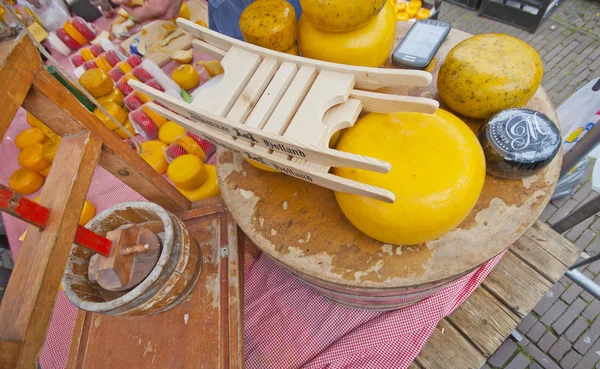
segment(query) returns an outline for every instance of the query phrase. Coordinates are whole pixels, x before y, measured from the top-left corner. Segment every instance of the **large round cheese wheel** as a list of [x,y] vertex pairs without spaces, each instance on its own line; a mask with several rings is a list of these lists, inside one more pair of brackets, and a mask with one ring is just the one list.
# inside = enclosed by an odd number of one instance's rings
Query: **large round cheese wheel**
[[300,0],[303,13],[317,28],[331,32],[343,32],[359,28],[366,23],[380,11],[387,0]]
[[525,106],[535,93],[541,83],[543,75],[543,66],[541,58],[531,46],[515,37],[501,34],[483,34],[466,39],[453,48],[445,59],[438,74],[437,87],[442,100],[453,110],[468,117],[485,119],[504,109]]
[[390,190],[397,196],[395,202],[390,204],[358,195],[336,192],[335,196],[341,209],[352,224],[369,236],[382,242],[393,244],[418,244],[439,238],[459,225],[468,215],[476,203],[482,190],[485,177],[485,161],[482,149],[475,135],[464,122],[449,112],[439,109],[434,115],[407,112],[388,114],[368,114],[361,119],[340,138],[336,149],[343,151],[372,157],[387,161],[392,165],[391,171],[386,174],[351,168],[335,168],[334,173],[343,177]]
[[319,29],[303,14],[300,19],[298,26],[298,41],[301,53],[305,57],[338,63],[362,66],[379,67],[385,62],[391,53],[395,38],[396,20],[394,8],[389,1],[376,16],[371,17],[364,26],[357,29],[345,32],[330,32]]
[[291,48],[295,42],[297,37],[297,21],[294,7],[288,2],[284,0],[261,0],[250,3],[242,13],[239,21],[240,29],[245,41],[263,47],[283,52]]

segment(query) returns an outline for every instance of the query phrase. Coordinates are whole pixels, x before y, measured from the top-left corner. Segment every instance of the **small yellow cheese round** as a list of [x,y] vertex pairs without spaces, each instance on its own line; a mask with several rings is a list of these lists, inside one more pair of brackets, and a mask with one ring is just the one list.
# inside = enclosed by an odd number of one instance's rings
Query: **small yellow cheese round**
[[51,164],[51,162],[46,160],[42,155],[43,147],[42,143],[37,143],[27,147],[23,150],[21,152],[18,157],[18,163],[23,167],[29,169],[33,171],[39,171],[48,168]]
[[122,61],[118,63],[117,62],[116,68],[118,68],[125,74],[132,72],[133,69],[131,65],[126,61]]
[[114,83],[110,76],[104,70],[97,68],[93,68],[85,71],[79,78],[79,82],[92,96],[96,97],[100,97],[109,93],[110,93],[113,87]]
[[21,194],[28,195],[35,192],[43,185],[44,181],[44,177],[36,172],[26,168],[20,168],[13,173],[9,179],[9,187],[13,190]]
[[303,10],[303,17],[305,17],[316,27],[322,30],[330,32],[344,32],[360,28],[366,24],[379,13],[382,8],[389,1],[383,0],[299,0]]
[[[113,102],[109,102],[103,105],[103,106],[111,116],[115,118],[119,123],[123,124],[127,119],[127,114],[122,107]],[[116,129],[118,126],[105,114],[97,107],[94,111],[94,115],[100,119],[106,127],[112,130]]]
[[112,70],[112,66],[105,57],[104,55],[100,55],[95,59],[95,63],[99,67],[95,69],[100,69],[107,73]]
[[404,11],[400,12],[398,12],[396,16],[396,20],[399,21],[408,21],[410,18],[410,16],[408,12]]
[[172,78],[182,89],[187,90],[191,89],[195,87],[199,84],[200,80],[199,74],[194,67],[189,64],[183,64],[178,67],[172,72]]
[[178,189],[187,199],[193,202],[212,197],[219,196],[221,192],[219,187],[216,169],[215,165],[206,164],[207,178],[203,185],[196,189],[190,191],[179,188]]
[[92,60],[96,57],[95,56],[89,48],[84,48],[80,50],[80,54],[86,63],[87,62]]
[[42,153],[42,157],[49,162],[53,162],[54,159],[58,149],[60,142],[55,141],[51,140],[47,140],[43,145]]
[[93,203],[86,199],[84,203],[84,205],[81,212],[78,224],[82,226],[84,226],[94,217],[96,213],[96,209]]
[[140,156],[157,172],[162,175],[167,171],[168,163],[165,156],[164,152],[168,146],[164,143],[160,141],[156,140],[151,140],[142,143],[142,152]]
[[417,13],[419,9],[420,8],[410,3],[406,10],[409,16],[409,18],[415,18]]
[[171,121],[167,121],[159,130],[158,136],[159,140],[169,145],[174,142],[176,138],[185,135],[186,129]]
[[188,154],[194,155],[200,158],[204,162],[206,159],[206,155],[205,153],[198,143],[191,138],[187,136],[182,136],[178,137],[174,140],[172,144],[175,145],[181,146],[186,152]]
[[145,114],[155,123],[158,128],[161,128],[166,122],[167,124],[167,119],[161,115],[155,112],[146,106],[142,106],[142,109]]
[[262,0],[253,2],[246,7],[240,16],[239,25],[245,41],[259,46],[278,51],[284,51],[289,49],[296,40],[298,31],[295,10],[293,6],[288,2],[284,0]]
[[407,7],[407,3],[403,1],[402,1],[395,3],[395,10],[397,13],[401,12],[405,12]]
[[41,170],[38,171],[38,173],[44,177],[47,177],[48,176],[50,172],[51,166],[50,166],[45,169]]
[[430,10],[426,8],[422,8],[420,9],[419,9],[416,15],[416,19],[418,20],[427,19],[430,17]]
[[167,172],[169,178],[177,188],[189,191],[197,189],[205,183],[208,175],[205,165],[197,156],[187,154],[175,158],[169,165]]
[[48,137],[38,128],[29,128],[24,130],[17,135],[14,142],[16,147],[22,150],[31,145],[38,143],[43,143],[47,141]]
[[377,16],[373,17],[361,28],[345,32],[334,33],[321,30],[314,26],[304,15],[300,18],[298,42],[302,56],[336,63],[374,67],[379,67],[386,61],[390,54],[395,40],[396,16],[393,5],[386,1],[384,7]]
[[[131,135],[135,136],[136,134],[135,130],[129,119],[123,124],[123,125],[126,131],[130,133],[131,133]],[[118,127],[114,130],[115,134],[116,132],[121,138],[126,139],[131,137],[122,129]]]
[[470,212],[477,201],[482,190],[486,174],[484,154],[476,136],[464,122],[449,112],[440,109],[434,114],[427,114],[407,112],[387,114],[368,114],[362,118],[341,137],[336,148],[338,150],[385,160],[392,165],[390,172],[385,174],[354,168],[335,168],[333,173],[342,177],[389,190],[396,195],[396,201],[391,204],[358,195],[336,192],[335,196],[341,209],[351,223],[367,235],[382,242],[393,244],[418,244],[439,238],[459,225]]
[[107,94],[97,98],[97,101],[102,105],[104,105],[109,102],[113,102],[122,107],[124,106],[124,96],[122,92],[115,86],[116,87],[113,87],[111,91]]

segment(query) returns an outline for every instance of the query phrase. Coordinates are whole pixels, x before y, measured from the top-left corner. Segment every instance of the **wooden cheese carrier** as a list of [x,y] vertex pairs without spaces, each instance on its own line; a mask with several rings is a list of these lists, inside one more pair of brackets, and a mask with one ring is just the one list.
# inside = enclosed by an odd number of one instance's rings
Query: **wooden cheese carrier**
[[[243,368],[243,247],[256,257],[261,253],[237,227],[243,215],[240,209],[227,209],[221,197],[192,204],[138,156],[45,70],[32,41],[22,35],[16,40],[0,45],[0,80],[7,82],[0,93],[0,138],[4,135],[18,108],[22,106],[64,137],[39,202],[51,210],[51,220],[43,231],[29,229],[0,309],[0,368],[35,368],[74,237],[76,223],[97,163],[151,201],[178,215],[202,248],[203,268],[197,286],[188,299],[169,311],[157,315],[118,318],[80,311],[77,318],[67,368]],[[576,259],[577,252],[573,245],[540,222],[527,229],[548,200],[543,196],[534,210],[529,209],[519,232],[515,230],[501,242],[518,240],[487,279],[459,309],[441,322],[411,367],[415,369],[452,369],[479,368],[523,318]],[[286,138],[284,132],[268,132],[284,139],[263,135],[281,145],[292,145],[306,154],[312,150],[311,161],[298,163],[286,157],[278,157],[257,146],[251,148],[266,161],[314,175],[324,175],[323,167],[350,163],[366,169],[380,169],[386,164],[364,158],[350,157],[329,151],[324,143],[333,130],[320,128],[321,133],[309,138]],[[382,87],[369,78],[361,80],[355,73],[355,82],[342,84],[345,90],[331,95],[348,97],[340,114],[353,104],[350,118],[354,118],[360,104],[384,111],[436,107],[429,101],[390,96],[374,104],[370,92],[357,89]],[[200,110],[204,119],[218,122],[232,131],[219,137],[235,148],[241,146],[249,153],[251,147],[243,137],[234,140],[230,133],[253,112],[247,106],[258,107],[260,93],[254,91],[235,117],[224,116],[227,109],[220,100]],[[278,173],[269,178],[243,162],[252,186],[261,178],[263,186],[280,181],[283,191],[302,182]],[[222,150],[219,155],[221,180],[225,182],[224,195],[228,197],[236,183],[221,171],[231,167],[234,156]],[[384,192],[333,180],[325,185],[343,190],[357,188],[367,194],[391,200]],[[269,58],[253,63],[257,69],[277,75],[280,54],[269,54]],[[213,53],[224,58],[231,53],[247,54],[242,46],[234,48],[219,43]],[[542,188],[551,192],[556,180],[556,159]],[[411,84],[405,75],[396,81],[388,75],[383,81]],[[203,126],[196,130],[216,138],[214,129]],[[247,221],[244,229],[255,241],[256,237]],[[238,94],[226,103],[232,109],[236,107]],[[333,76],[318,66],[303,67],[321,70],[318,75]],[[244,132],[259,138],[256,126]],[[253,80],[256,73],[245,70],[246,78]],[[195,41],[195,47],[212,48]],[[185,117],[178,121],[192,126]],[[210,33],[204,32],[204,40],[210,40]],[[399,35],[406,32],[399,26]],[[542,91],[541,99],[548,102]],[[232,207],[231,197],[226,204]]]

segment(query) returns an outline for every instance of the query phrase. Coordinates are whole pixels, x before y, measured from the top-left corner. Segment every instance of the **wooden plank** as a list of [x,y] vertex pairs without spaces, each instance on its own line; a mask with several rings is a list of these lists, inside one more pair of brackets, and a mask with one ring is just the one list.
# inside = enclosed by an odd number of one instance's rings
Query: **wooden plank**
[[39,203],[52,211],[47,225],[43,232],[32,226],[28,230],[26,237],[23,243],[0,310],[0,340],[14,340],[24,342],[19,358],[17,368],[36,368],[36,359],[43,344],[58,289],[75,235],[79,218],[96,164],[99,160],[102,142],[87,132],[63,138],[56,155],[53,168],[42,191]]
[[247,43],[224,35],[181,18],[179,18],[176,23],[183,29],[202,39],[212,45],[226,51],[233,47],[243,49],[265,57],[273,58],[282,62],[288,61],[320,70],[354,74],[357,80],[357,88],[361,89],[372,90],[385,87],[401,85],[412,86],[427,86],[432,82],[432,77],[430,73],[422,71],[395,69],[364,67],[346,65],[316,60],[288,54],[271,50]]
[[442,319],[428,341],[425,347],[416,359],[416,362],[425,369],[478,369],[485,363],[486,358],[453,327],[447,320]]
[[361,100],[366,111],[376,113],[387,113],[403,111],[418,112],[429,114],[433,114],[439,107],[439,103],[435,100],[423,97],[407,96],[358,90],[352,90],[349,96]]
[[278,69],[278,63],[276,60],[267,58],[262,61],[254,74],[231,109],[226,116],[227,118],[237,122],[243,124],[251,113],[257,102],[265,90]]
[[571,266],[579,256],[579,252],[574,248],[572,243],[554,230],[547,224],[538,220],[532,226],[526,233],[527,236],[550,254],[568,266]]
[[524,318],[552,286],[551,282],[538,273],[512,253],[508,252],[504,256],[501,261],[484,281],[482,285],[501,301],[522,318]]
[[16,367],[17,362],[19,353],[21,349],[21,342],[17,341],[0,341],[0,368],[12,368]]
[[466,301],[447,318],[457,329],[487,357],[493,354],[500,345],[510,333],[517,325],[520,320],[520,318],[506,307],[502,303],[483,288],[477,288]]
[[26,98],[23,105],[31,114],[38,117],[59,135],[67,135],[76,132],[90,131],[103,142],[103,154],[100,161],[100,165],[120,180],[143,196],[149,201],[156,203],[169,211],[176,212],[191,208],[191,202],[164,178],[153,170],[139,155],[123,142],[121,138],[102,124],[100,120],[92,114],[50,74],[46,70],[41,70],[35,81],[35,88]]
[[519,239],[509,251],[514,254],[524,262],[530,266],[547,279],[555,283],[559,280],[568,268],[563,261],[557,259],[543,248],[525,233]]
[[419,366],[414,360],[408,367],[408,369],[422,369],[421,366]]
[[0,71],[0,80],[3,84],[0,96],[0,110],[2,113],[0,119],[0,140],[1,142],[14,116],[21,105],[38,71],[43,64],[37,50],[30,38],[23,31],[16,39],[5,42],[2,49]]
[[249,52],[238,48],[232,48],[223,59],[221,63],[225,72],[221,81],[217,84],[213,86],[199,90],[194,98],[192,105],[198,108],[203,109],[220,116],[226,116],[259,66],[261,59],[258,55]]
[[177,214],[201,249],[202,265],[201,276],[196,286],[186,300],[168,311],[156,315],[112,317],[88,312],[81,312],[77,317],[76,328],[66,369],[142,368],[165,368],[196,369],[200,367],[220,369],[243,368],[243,269],[243,252],[239,249],[243,244],[237,241],[238,229],[219,197],[200,204],[199,208]]

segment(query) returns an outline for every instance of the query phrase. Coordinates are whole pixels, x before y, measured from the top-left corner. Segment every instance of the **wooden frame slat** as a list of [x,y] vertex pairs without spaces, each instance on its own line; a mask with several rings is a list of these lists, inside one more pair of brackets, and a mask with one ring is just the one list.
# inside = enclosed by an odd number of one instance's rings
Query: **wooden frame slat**
[[172,212],[180,212],[191,208],[191,202],[164,178],[160,175],[135,152],[123,142],[121,138],[109,129],[96,117],[92,114],[48,72],[42,68],[34,82],[34,87],[23,103],[24,108],[47,125],[59,135],[68,135],[77,132],[90,131],[103,142],[103,154],[100,161],[101,166],[131,188],[150,201],[159,205]]
[[27,342],[21,348],[15,368],[35,368],[36,364],[35,360],[43,344],[56,296],[75,234],[80,215],[95,167],[99,160],[102,143],[99,139],[87,132],[63,138],[56,154],[55,161],[62,164],[53,167],[47,179],[38,203],[52,210],[47,225],[42,233],[31,225],[23,242],[0,309],[0,340]]

